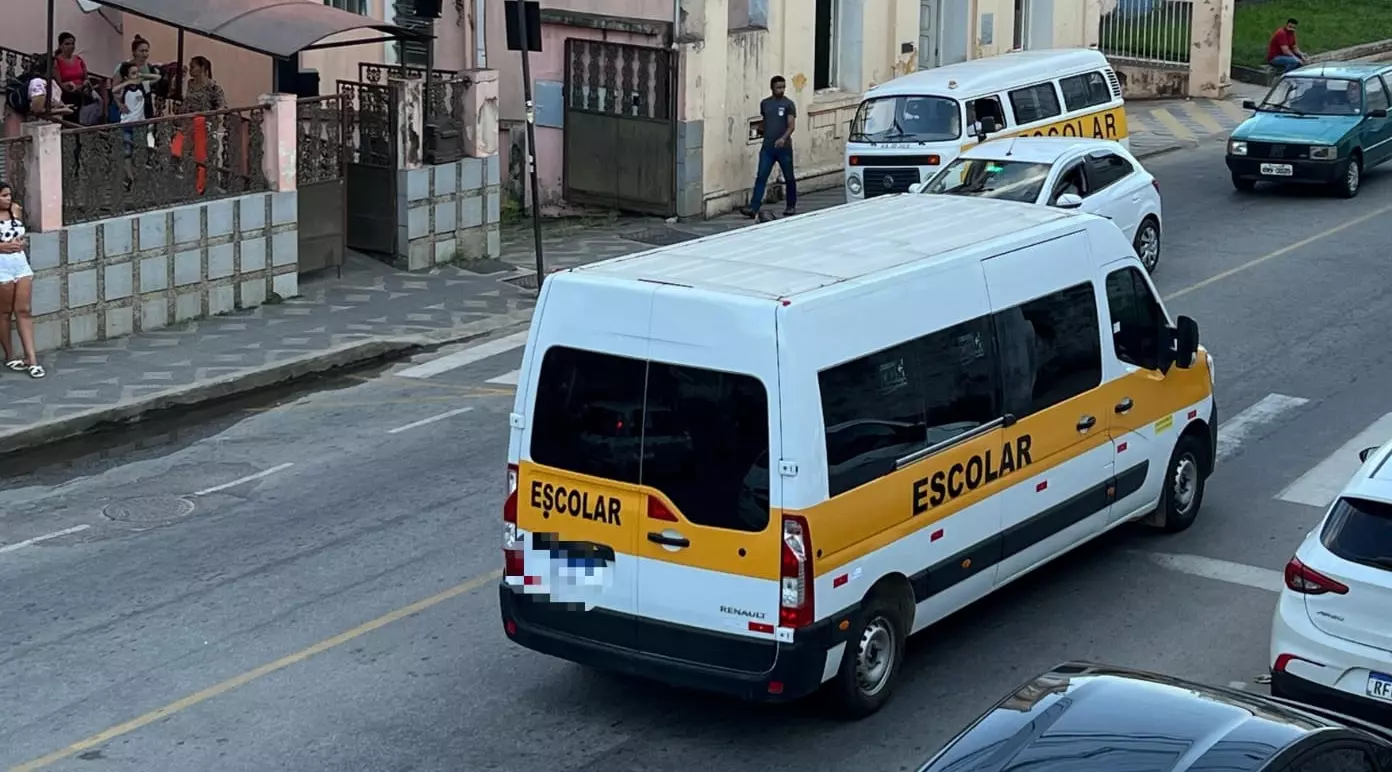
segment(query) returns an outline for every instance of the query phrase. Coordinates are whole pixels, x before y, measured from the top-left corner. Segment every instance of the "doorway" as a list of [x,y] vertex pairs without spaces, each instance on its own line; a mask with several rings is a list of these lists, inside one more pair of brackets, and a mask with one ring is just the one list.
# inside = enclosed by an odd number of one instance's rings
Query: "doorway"
[[942,42],[940,29],[941,15],[941,0],[920,0],[920,10],[918,52],[918,69],[929,69],[939,66]]

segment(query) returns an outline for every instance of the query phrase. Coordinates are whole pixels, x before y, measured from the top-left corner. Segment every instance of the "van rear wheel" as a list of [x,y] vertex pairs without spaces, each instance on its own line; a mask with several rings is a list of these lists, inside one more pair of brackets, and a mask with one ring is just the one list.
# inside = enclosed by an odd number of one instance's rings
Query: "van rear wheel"
[[888,593],[879,593],[868,600],[846,642],[840,669],[829,685],[828,694],[837,713],[847,718],[858,719],[875,713],[888,702],[897,683],[906,646],[907,632],[902,605]]

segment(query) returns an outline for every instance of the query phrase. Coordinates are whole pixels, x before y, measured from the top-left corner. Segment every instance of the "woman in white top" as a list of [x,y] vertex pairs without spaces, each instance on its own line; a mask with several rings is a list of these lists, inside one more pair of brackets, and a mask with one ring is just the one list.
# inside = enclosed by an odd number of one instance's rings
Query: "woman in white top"
[[[0,348],[6,369],[18,372],[26,372],[33,379],[43,378],[46,374],[44,368],[38,363],[31,310],[33,273],[26,256],[27,238],[22,209],[13,199],[13,191],[8,183],[0,181]],[[18,328],[23,357],[14,357],[12,345],[12,317]]]

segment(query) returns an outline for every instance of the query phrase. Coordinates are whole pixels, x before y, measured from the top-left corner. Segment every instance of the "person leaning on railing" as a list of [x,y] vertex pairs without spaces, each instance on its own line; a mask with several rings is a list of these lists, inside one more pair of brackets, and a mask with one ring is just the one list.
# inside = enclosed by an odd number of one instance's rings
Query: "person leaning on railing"
[[206,188],[208,157],[208,119],[202,114],[227,109],[226,97],[222,88],[213,79],[213,69],[210,61],[204,56],[195,56],[189,62],[189,84],[180,110],[180,114],[195,114],[191,120],[179,122],[179,128],[173,140],[171,149],[174,156],[181,159],[185,157],[185,152],[191,144],[193,158],[196,165],[196,189],[201,196]]
[[17,78],[19,84],[16,88],[23,87],[23,92],[9,91],[6,96],[6,104],[8,110],[23,117],[25,121],[42,120],[48,118],[62,118],[68,116],[73,112],[73,108],[64,102],[62,88],[56,80],[48,80],[46,76],[49,68],[49,54],[36,54],[31,56],[29,68]]

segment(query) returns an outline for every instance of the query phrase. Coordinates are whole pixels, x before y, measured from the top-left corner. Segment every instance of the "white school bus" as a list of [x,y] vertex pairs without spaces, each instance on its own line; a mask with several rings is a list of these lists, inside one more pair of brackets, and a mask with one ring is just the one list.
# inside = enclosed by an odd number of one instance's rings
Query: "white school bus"
[[551,274],[542,286],[528,338],[509,426],[501,615],[507,637],[521,646],[568,660],[750,699],[787,700],[826,690],[854,717],[877,710],[892,693],[909,636],[1088,540],[1134,519],[1176,532],[1194,523],[1217,453],[1212,361],[1191,318],[1172,320],[1126,238],[1106,219],[1071,211],[972,197],[894,196],[855,203]]
[[845,150],[845,182],[848,201],[907,191],[911,184],[926,180],[966,149],[980,142],[977,123],[988,118],[995,124],[987,139],[1016,136],[1061,136],[1111,139],[1129,147],[1129,134],[1120,81],[1102,53],[1093,49],[1052,49],[1013,52],[902,75],[869,91],[853,119]]

